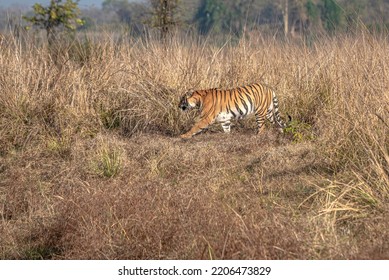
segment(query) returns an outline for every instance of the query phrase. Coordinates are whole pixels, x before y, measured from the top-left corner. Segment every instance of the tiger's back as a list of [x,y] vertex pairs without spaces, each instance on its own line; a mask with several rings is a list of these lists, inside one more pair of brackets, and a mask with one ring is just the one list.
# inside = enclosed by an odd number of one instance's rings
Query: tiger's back
[[243,118],[248,115],[253,113],[262,111],[269,107],[271,102],[272,92],[270,89],[259,84],[247,85],[249,86],[240,87],[228,90],[218,90],[217,94],[212,96],[212,98],[215,102],[216,106],[215,107],[216,111],[231,113],[234,118]]

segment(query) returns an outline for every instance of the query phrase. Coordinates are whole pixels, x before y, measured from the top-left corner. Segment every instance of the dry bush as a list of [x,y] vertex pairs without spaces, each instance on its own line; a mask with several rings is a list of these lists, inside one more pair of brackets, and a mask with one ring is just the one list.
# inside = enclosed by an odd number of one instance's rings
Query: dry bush
[[[235,259],[388,258],[389,132],[389,110],[387,69],[389,64],[387,38],[362,33],[351,36],[318,39],[309,45],[302,41],[282,42],[253,33],[237,41],[230,39],[221,44],[189,36],[175,37],[165,45],[152,38],[117,40],[110,33],[91,36],[50,49],[43,44],[19,43],[16,38],[0,48],[0,84],[2,92],[0,100],[0,257],[20,259],[44,258],[67,259],[169,259]],[[179,97],[189,88],[233,87],[254,82],[262,82],[274,87],[279,97],[282,116],[290,114],[294,121],[284,136],[271,127],[263,135],[255,136],[255,122],[250,118],[234,126],[230,135],[224,135],[216,125],[185,143],[176,137],[189,128],[197,113],[183,114],[177,107]]]

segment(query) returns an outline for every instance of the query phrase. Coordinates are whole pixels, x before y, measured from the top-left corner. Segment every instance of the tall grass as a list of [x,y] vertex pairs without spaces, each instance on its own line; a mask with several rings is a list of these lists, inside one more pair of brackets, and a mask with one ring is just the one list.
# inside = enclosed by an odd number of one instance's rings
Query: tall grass
[[[212,38],[174,37],[164,45],[154,38],[116,40],[109,33],[97,38],[90,36],[49,49],[45,44],[36,45],[31,37],[22,42],[10,35],[0,40],[0,177],[2,232],[5,237],[1,247],[2,258],[114,258],[119,257],[142,258],[206,258],[208,253],[213,258],[336,258],[389,256],[382,253],[361,254],[362,248],[348,253],[346,247],[361,248],[363,238],[349,237],[345,242],[342,238],[363,224],[366,234],[379,232],[384,228],[373,224],[375,215],[387,219],[389,194],[389,45],[386,37],[361,32],[353,35],[321,38],[307,44],[303,41],[280,41],[253,33],[247,34],[238,41],[228,39],[223,43],[213,43]],[[234,140],[221,134],[207,133],[184,143],[175,138],[189,128],[196,113],[184,114],[178,110],[178,98],[189,88],[233,87],[254,82],[263,82],[273,87],[279,96],[281,115],[290,114],[294,120],[294,127],[281,139],[268,135],[261,139],[254,136],[254,122],[250,119],[243,122],[243,128],[233,127]],[[101,235],[106,237],[95,247],[81,238],[86,235],[92,240]],[[279,233],[278,240],[255,219],[267,216],[263,224]],[[181,235],[175,246],[169,243],[176,230]],[[133,203],[132,208],[119,202],[121,195]],[[127,255],[120,248],[132,249],[134,253]],[[291,229],[297,238],[285,237]],[[384,238],[378,238],[374,244],[385,244]],[[151,200],[159,208],[147,207]],[[229,230],[219,222],[225,219]],[[301,244],[301,239],[307,239],[307,246]],[[258,230],[263,230],[263,237],[257,235]],[[386,228],[382,236],[389,236]]]

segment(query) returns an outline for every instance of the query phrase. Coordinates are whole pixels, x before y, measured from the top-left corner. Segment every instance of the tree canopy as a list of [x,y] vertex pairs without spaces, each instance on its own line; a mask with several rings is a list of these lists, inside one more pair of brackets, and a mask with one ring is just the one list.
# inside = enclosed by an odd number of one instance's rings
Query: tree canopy
[[79,17],[80,13],[78,6],[78,1],[66,0],[65,2],[61,0],[51,0],[50,5],[46,7],[38,3],[33,6],[34,11],[32,16],[25,16],[24,19],[31,23],[39,28],[46,30],[47,37],[49,41],[53,40],[56,34],[60,28],[70,31],[74,31],[79,25],[83,25],[84,21]]

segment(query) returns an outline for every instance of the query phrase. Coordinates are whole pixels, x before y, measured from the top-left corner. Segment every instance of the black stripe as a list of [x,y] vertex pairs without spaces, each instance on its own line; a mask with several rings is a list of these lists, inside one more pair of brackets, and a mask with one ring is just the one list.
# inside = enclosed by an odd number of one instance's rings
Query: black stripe
[[243,112],[238,105],[236,101],[234,102],[235,104],[235,106],[241,116],[245,115],[244,114]]
[[251,108],[253,108],[254,107],[253,102],[250,95],[246,95],[247,99],[250,104]]
[[246,102],[243,97],[240,97],[240,100],[242,104],[246,111],[247,114],[248,112],[248,107],[246,103]]
[[257,90],[254,85],[248,85],[248,88],[249,86],[253,94],[254,94],[258,91]]

